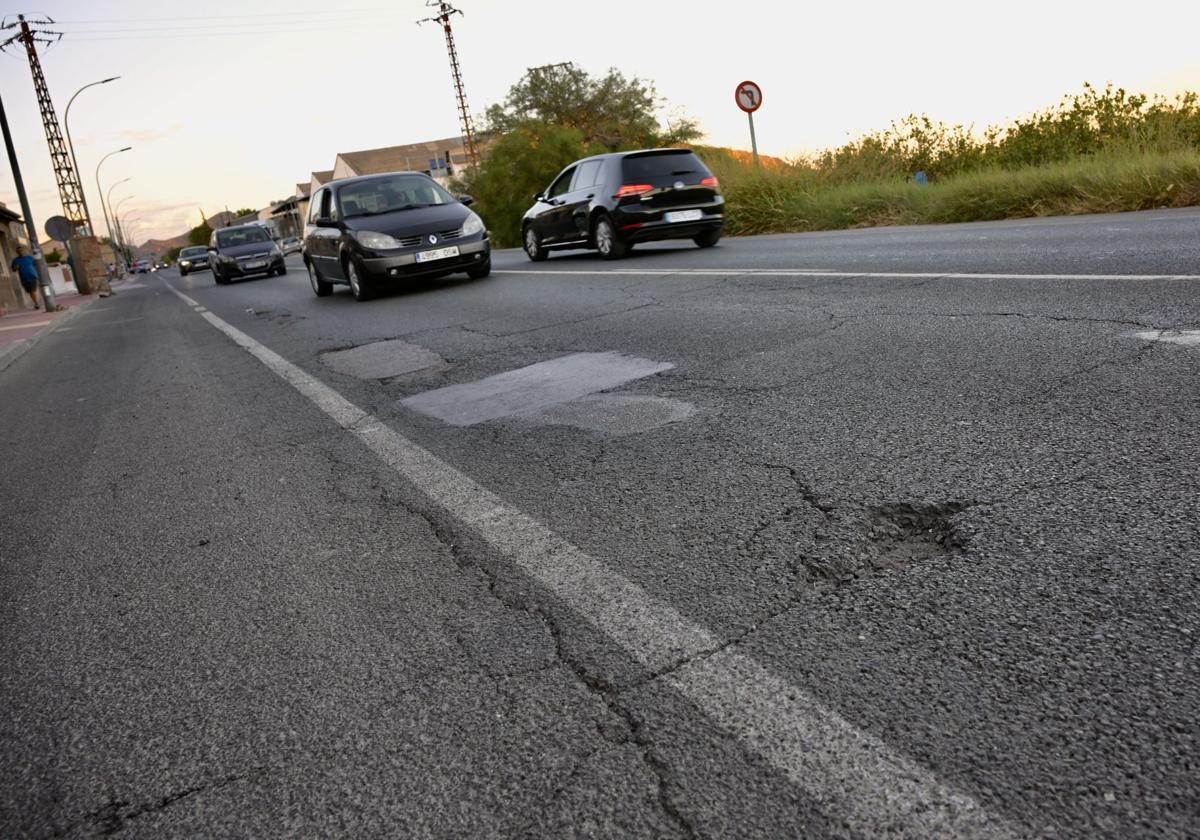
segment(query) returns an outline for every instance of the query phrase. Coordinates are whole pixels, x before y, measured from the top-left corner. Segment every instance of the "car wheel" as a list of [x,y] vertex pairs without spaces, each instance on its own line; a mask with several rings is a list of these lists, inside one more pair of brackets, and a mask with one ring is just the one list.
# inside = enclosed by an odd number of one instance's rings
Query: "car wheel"
[[183,277],[187,276],[188,272],[186,269],[180,269],[180,276]]
[[283,276],[287,274],[287,269],[286,265],[282,265],[278,268],[277,273],[279,276]]
[[541,243],[540,238],[534,226],[531,223],[525,230],[523,239],[525,252],[530,260],[535,262],[543,261],[548,258],[548,253]]
[[721,237],[721,230],[708,230],[692,238],[695,244],[701,248],[709,248],[715,246],[719,241]]
[[215,269],[213,271],[214,277],[216,284],[221,285],[226,285],[229,281],[223,276],[219,270]]
[[610,219],[606,216],[601,216],[597,221],[595,226],[594,237],[596,248],[604,259],[611,260],[619,259],[625,255],[627,247],[617,234]]
[[333,290],[333,284],[320,278],[320,276],[314,264],[310,262],[307,267],[310,283],[315,294],[319,297],[329,296]]
[[474,280],[484,279],[491,274],[491,264],[490,257],[481,264],[473,267],[467,270],[468,277]]
[[371,299],[372,293],[369,283],[361,274],[355,265],[353,259],[348,259],[345,265],[345,271],[352,294],[357,301],[366,301]]

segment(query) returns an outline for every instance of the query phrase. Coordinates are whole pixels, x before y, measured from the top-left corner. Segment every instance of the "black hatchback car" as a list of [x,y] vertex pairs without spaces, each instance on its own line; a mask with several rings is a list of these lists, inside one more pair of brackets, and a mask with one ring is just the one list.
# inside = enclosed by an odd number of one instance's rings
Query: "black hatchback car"
[[264,226],[252,223],[216,229],[212,234],[208,251],[210,264],[216,283],[223,285],[230,283],[233,279],[258,274],[270,275],[275,274],[283,275],[287,272],[284,256]]
[[658,149],[600,155],[580,160],[567,167],[524,215],[522,226],[523,246],[530,260],[543,261],[551,249],[596,248],[605,259],[621,258],[634,243],[668,239],[691,239],[701,247],[711,247],[719,241],[724,223],[724,201],[716,178],[692,151],[685,149]]
[[466,206],[473,201],[468,195],[456,198],[423,173],[398,172],[332,181],[313,194],[305,230],[304,258],[313,290],[318,296],[330,295],[334,284],[348,284],[356,300],[366,300],[386,286],[395,286],[410,278],[434,278],[464,271],[471,279],[483,279],[491,272],[489,235],[483,220]]

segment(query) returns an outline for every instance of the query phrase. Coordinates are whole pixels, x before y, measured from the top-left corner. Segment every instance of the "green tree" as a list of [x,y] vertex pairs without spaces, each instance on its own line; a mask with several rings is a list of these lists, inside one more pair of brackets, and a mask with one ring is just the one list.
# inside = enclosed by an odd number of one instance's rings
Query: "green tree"
[[212,233],[212,229],[206,221],[190,230],[188,234],[188,241],[190,245],[195,246],[207,245],[210,240]]
[[63,256],[57,248],[43,254],[44,261],[48,264],[55,264],[63,262]]
[[234,211],[233,215],[234,219],[249,215],[257,215],[258,211],[254,209],[247,208],[244,208]]
[[176,246],[171,248],[166,252],[165,261],[169,263],[173,263],[177,261],[180,252],[183,248]]
[[550,123],[577,130],[585,143],[596,143],[611,151],[633,148],[671,145],[696,140],[702,135],[695,121],[680,116],[664,131],[655,113],[663,103],[652,83],[635,77],[629,79],[615,69],[609,69],[606,75],[597,77],[569,62],[564,64],[533,68],[510,90],[504,103],[489,107],[486,113],[489,130],[500,135],[531,123]]
[[578,129],[550,123],[528,122],[509,131],[491,145],[485,164],[478,170],[468,173],[467,179],[461,186],[476,199],[476,208],[487,224],[494,243],[501,247],[515,246],[521,242],[520,224],[523,213],[531,205],[533,196],[546,188],[565,165],[579,158],[606,151],[599,143],[586,141]]

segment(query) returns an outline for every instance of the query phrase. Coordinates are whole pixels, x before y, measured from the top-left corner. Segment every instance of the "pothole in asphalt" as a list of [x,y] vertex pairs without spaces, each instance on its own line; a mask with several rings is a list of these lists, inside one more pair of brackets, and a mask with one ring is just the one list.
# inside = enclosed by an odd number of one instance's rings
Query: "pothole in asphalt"
[[563,425],[617,436],[648,431],[670,423],[683,421],[695,413],[695,408],[691,403],[663,397],[607,394],[600,394],[551,406],[520,416],[522,420],[540,425]]
[[967,503],[952,502],[940,504],[918,505],[902,503],[881,506],[872,511],[868,536],[879,553],[872,564],[877,568],[892,568],[961,553],[965,544],[953,522],[953,517],[968,507]]
[[324,352],[320,358],[323,363],[337,372],[362,379],[389,379],[433,368],[442,369],[448,366],[439,355],[425,348],[399,340],[383,340],[346,349]]

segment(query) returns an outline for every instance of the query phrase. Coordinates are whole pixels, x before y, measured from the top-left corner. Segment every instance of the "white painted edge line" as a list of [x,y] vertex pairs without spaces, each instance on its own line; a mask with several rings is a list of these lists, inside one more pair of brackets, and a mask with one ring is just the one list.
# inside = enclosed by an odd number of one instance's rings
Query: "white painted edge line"
[[869,272],[814,269],[686,268],[674,269],[599,269],[593,270],[521,269],[494,269],[492,274],[525,275],[594,275],[689,276],[781,276],[882,279],[1005,280],[1085,281],[1121,280],[1128,281],[1200,281],[1200,275],[1134,275],[1090,274],[1028,274],[917,272]]
[[[928,771],[741,653],[721,647],[720,640],[666,603],[516,509],[461,472],[345,399],[341,394],[207,310],[201,316],[296,389],[410,483],[652,672],[668,671],[662,678],[748,748],[783,773],[824,811],[853,830],[868,835],[913,838],[944,837],[1002,840],[1024,836],[1015,826],[986,812],[975,800],[944,785]],[[195,309],[202,307],[163,280],[167,288]]]

